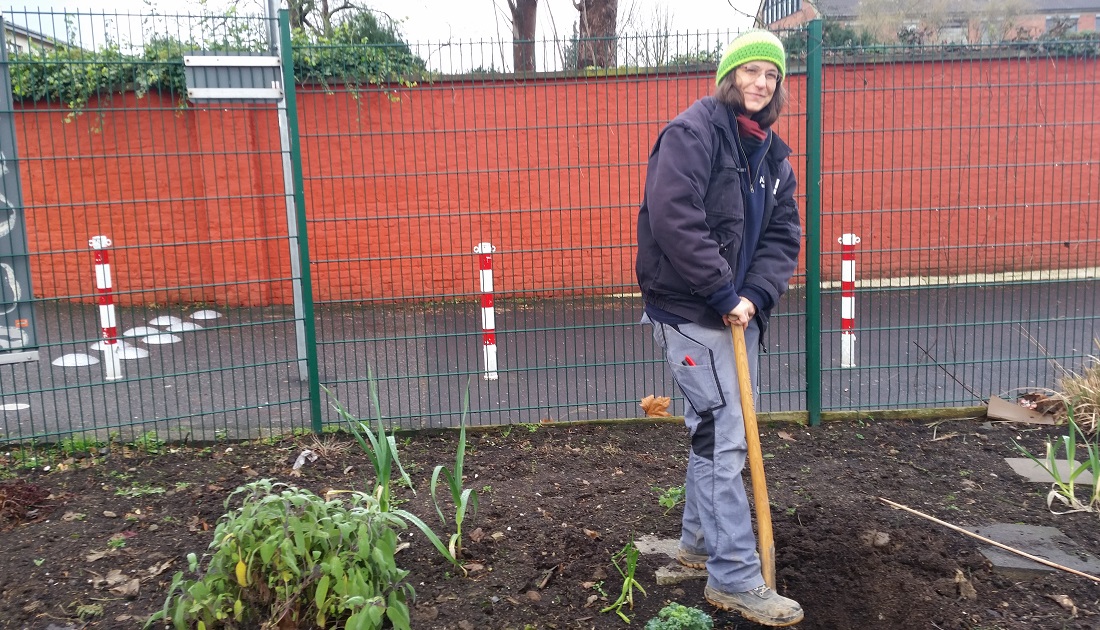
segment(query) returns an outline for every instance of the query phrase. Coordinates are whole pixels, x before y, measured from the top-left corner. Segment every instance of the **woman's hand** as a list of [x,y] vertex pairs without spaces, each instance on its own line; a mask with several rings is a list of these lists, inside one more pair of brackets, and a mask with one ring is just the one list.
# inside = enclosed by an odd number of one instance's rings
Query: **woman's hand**
[[735,324],[740,326],[746,328],[755,315],[757,310],[754,304],[745,297],[741,297],[740,302],[736,307],[727,314],[723,315],[723,321],[726,326],[731,326]]

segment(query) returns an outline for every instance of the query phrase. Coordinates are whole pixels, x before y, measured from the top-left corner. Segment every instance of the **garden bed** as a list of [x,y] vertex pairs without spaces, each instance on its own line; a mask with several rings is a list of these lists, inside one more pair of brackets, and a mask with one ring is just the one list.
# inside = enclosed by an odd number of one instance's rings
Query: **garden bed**
[[[1100,556],[1100,518],[1095,514],[1052,515],[1045,506],[1045,487],[1020,479],[1002,460],[1017,455],[1014,439],[1041,454],[1045,439],[1064,430],[973,420],[933,424],[910,422],[838,423],[812,428],[789,425],[762,427],[775,536],[779,590],[804,605],[806,629],[873,628],[1016,629],[1100,627],[1100,586],[1059,570],[1024,579],[994,573],[978,541],[879,502],[880,496],[960,526],[1018,523],[1057,527],[1087,553]],[[418,596],[411,610],[413,628],[627,628],[615,614],[599,612],[617,597],[622,581],[610,559],[635,537],[679,535],[679,510],[658,505],[659,490],[682,485],[687,448],[685,430],[676,423],[623,423],[615,425],[517,426],[469,433],[465,485],[480,492],[480,510],[465,526],[467,576],[443,560],[416,529],[401,536],[412,545],[396,554]],[[51,471],[19,471],[0,483],[9,500],[0,516],[0,626],[7,628],[135,628],[162,606],[173,574],[186,568],[186,553],[206,551],[229,492],[258,478],[274,478],[322,493],[331,489],[367,489],[373,468],[353,441],[329,435],[319,444],[307,436],[212,447],[144,450],[116,445],[99,454],[55,462]],[[444,533],[428,494],[428,479],[437,463],[453,467],[457,435],[425,433],[398,439],[399,454],[419,493],[394,488],[402,508],[413,512]],[[754,628],[734,614],[718,613],[703,601],[701,580],[660,587],[653,573],[669,559],[643,554],[636,576],[647,594],[636,592],[630,627],[641,627],[671,600],[713,613],[718,627]],[[292,475],[291,466],[305,447],[323,455]]]

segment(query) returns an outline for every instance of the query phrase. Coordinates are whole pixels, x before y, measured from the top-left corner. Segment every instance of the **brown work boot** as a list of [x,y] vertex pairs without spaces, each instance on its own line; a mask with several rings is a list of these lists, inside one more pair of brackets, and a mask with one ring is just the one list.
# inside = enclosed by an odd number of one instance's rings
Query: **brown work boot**
[[803,620],[804,614],[802,608],[796,601],[782,596],[766,586],[762,585],[749,591],[734,593],[724,593],[707,585],[704,591],[704,595],[707,601],[720,609],[739,613],[747,620],[767,626],[778,627],[794,625]]
[[697,554],[684,549],[683,547],[679,547],[677,551],[676,560],[682,565],[691,569],[702,570],[706,568],[706,562],[709,557],[705,554]]

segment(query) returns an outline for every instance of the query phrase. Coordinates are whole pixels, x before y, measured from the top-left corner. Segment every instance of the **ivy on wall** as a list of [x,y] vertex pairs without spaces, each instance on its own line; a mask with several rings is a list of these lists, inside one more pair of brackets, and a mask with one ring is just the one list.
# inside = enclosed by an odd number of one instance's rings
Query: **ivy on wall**
[[[137,52],[126,53],[118,44],[110,44],[94,51],[72,46],[59,46],[53,49],[35,48],[28,52],[10,54],[10,63],[13,97],[16,102],[43,102],[61,105],[69,110],[67,120],[83,112],[92,99],[109,100],[115,94],[134,92],[139,98],[153,92],[177,97],[181,108],[185,106],[186,91],[183,56],[197,50],[236,52],[260,52],[263,47],[247,44],[247,38],[236,37],[218,42],[184,42],[170,37],[153,37]],[[403,44],[370,44],[348,42],[339,31],[328,37],[310,36],[298,29],[292,36],[295,79],[300,84],[313,83],[328,86],[338,83],[355,92],[388,83],[411,85],[427,76],[426,64]]]

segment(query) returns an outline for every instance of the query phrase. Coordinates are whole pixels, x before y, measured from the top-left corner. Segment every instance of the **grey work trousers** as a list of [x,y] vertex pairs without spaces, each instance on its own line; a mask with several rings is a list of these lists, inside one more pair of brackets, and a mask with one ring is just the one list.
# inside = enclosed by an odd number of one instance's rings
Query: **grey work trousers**
[[[641,322],[652,325],[654,339],[665,352],[666,360],[685,398],[685,423],[691,435],[691,446],[685,482],[685,499],[680,547],[692,553],[707,555],[708,582],[711,587],[729,593],[747,591],[763,584],[748,500],[741,474],[747,457],[746,438],[730,328],[710,329],[693,323],[672,325],[652,321],[644,315]],[[754,318],[745,333],[752,383],[756,383],[758,367],[759,326]]]

